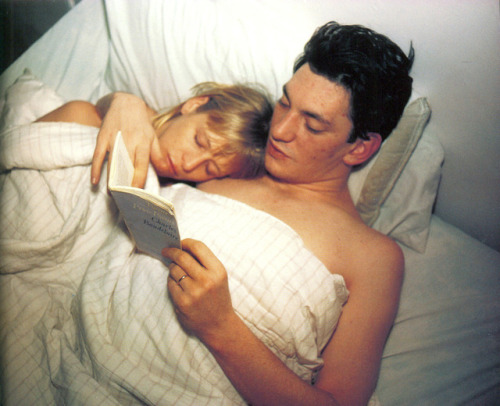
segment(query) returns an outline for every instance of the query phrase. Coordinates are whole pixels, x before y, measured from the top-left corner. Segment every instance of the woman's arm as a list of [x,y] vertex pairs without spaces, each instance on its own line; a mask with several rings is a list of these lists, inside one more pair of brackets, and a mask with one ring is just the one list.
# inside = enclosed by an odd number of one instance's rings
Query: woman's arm
[[151,124],[151,119],[157,113],[147,105],[143,100],[131,94],[118,92],[110,94],[100,99],[97,103],[96,108],[103,121],[98,135],[92,163],[91,180],[94,185],[99,182],[103,163],[107,153],[112,150],[117,132],[121,131],[124,140],[135,168],[134,179],[132,185],[138,187],[144,187],[150,158],[157,168],[161,169],[164,165],[156,133]]

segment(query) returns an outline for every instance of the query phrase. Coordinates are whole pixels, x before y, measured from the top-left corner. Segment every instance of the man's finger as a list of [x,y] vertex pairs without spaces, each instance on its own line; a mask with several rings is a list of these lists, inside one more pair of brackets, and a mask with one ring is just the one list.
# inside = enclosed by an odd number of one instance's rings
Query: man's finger
[[206,271],[194,257],[189,253],[179,249],[175,248],[167,248],[162,251],[162,255],[168,258],[174,263],[180,267],[185,273],[193,279],[196,280],[201,273]]
[[184,239],[182,242],[182,250],[190,254],[191,254],[192,258],[196,260],[201,266],[207,269],[217,270],[224,269],[223,265],[220,261],[215,255],[205,244],[200,241],[192,239]]

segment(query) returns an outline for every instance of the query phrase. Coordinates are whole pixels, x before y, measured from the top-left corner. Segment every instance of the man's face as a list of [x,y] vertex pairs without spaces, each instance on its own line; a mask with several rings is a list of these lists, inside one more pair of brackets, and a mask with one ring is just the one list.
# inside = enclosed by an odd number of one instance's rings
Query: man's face
[[352,148],[352,144],[348,144],[347,140],[352,129],[352,122],[349,115],[350,99],[350,94],[345,88],[311,71],[307,63],[295,73],[291,79],[283,88],[283,95],[276,105],[272,119],[270,133],[266,149],[266,156],[265,160],[266,168],[272,176],[293,183],[311,183],[327,181],[339,176],[338,168],[345,165],[342,158]]

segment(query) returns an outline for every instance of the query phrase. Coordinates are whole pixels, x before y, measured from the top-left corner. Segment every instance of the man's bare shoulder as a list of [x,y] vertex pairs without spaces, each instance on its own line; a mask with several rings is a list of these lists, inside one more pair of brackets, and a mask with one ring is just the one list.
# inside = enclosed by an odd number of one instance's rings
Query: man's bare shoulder
[[385,235],[365,225],[355,210],[346,210],[342,207],[334,207],[323,212],[321,216],[317,215],[312,218],[310,222],[311,228],[317,232],[317,238],[313,241],[316,245],[313,250],[318,252],[320,257],[331,272],[342,274],[347,281],[360,274],[364,274],[365,270],[386,269],[395,269],[396,274],[402,267],[402,252],[397,243]]
[[288,199],[287,195],[277,194],[275,189],[269,187],[269,182],[261,179],[246,180],[225,178],[225,179],[209,181],[199,185],[200,189],[210,193],[214,193],[245,202],[256,208],[263,210],[285,222],[301,236],[305,244],[325,265],[333,273],[342,274],[349,286],[353,281],[384,279],[397,281],[401,279],[404,266],[404,259],[400,247],[390,238],[364,224],[352,204],[336,204],[332,201],[327,203],[310,199]]
[[351,286],[361,282],[365,285],[367,281],[371,281],[374,287],[380,285],[391,285],[395,288],[401,284],[404,271],[404,255],[399,245],[391,238],[363,224],[359,224],[350,242],[350,247],[349,252],[344,259],[342,273]]

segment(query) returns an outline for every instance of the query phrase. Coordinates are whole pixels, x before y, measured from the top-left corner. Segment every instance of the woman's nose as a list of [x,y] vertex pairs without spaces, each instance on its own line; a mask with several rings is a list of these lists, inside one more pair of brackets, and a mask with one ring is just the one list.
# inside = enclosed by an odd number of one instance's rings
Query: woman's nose
[[185,172],[191,172],[201,167],[207,163],[211,158],[211,154],[207,152],[205,153],[201,153],[197,153],[187,154],[183,156],[182,167]]

